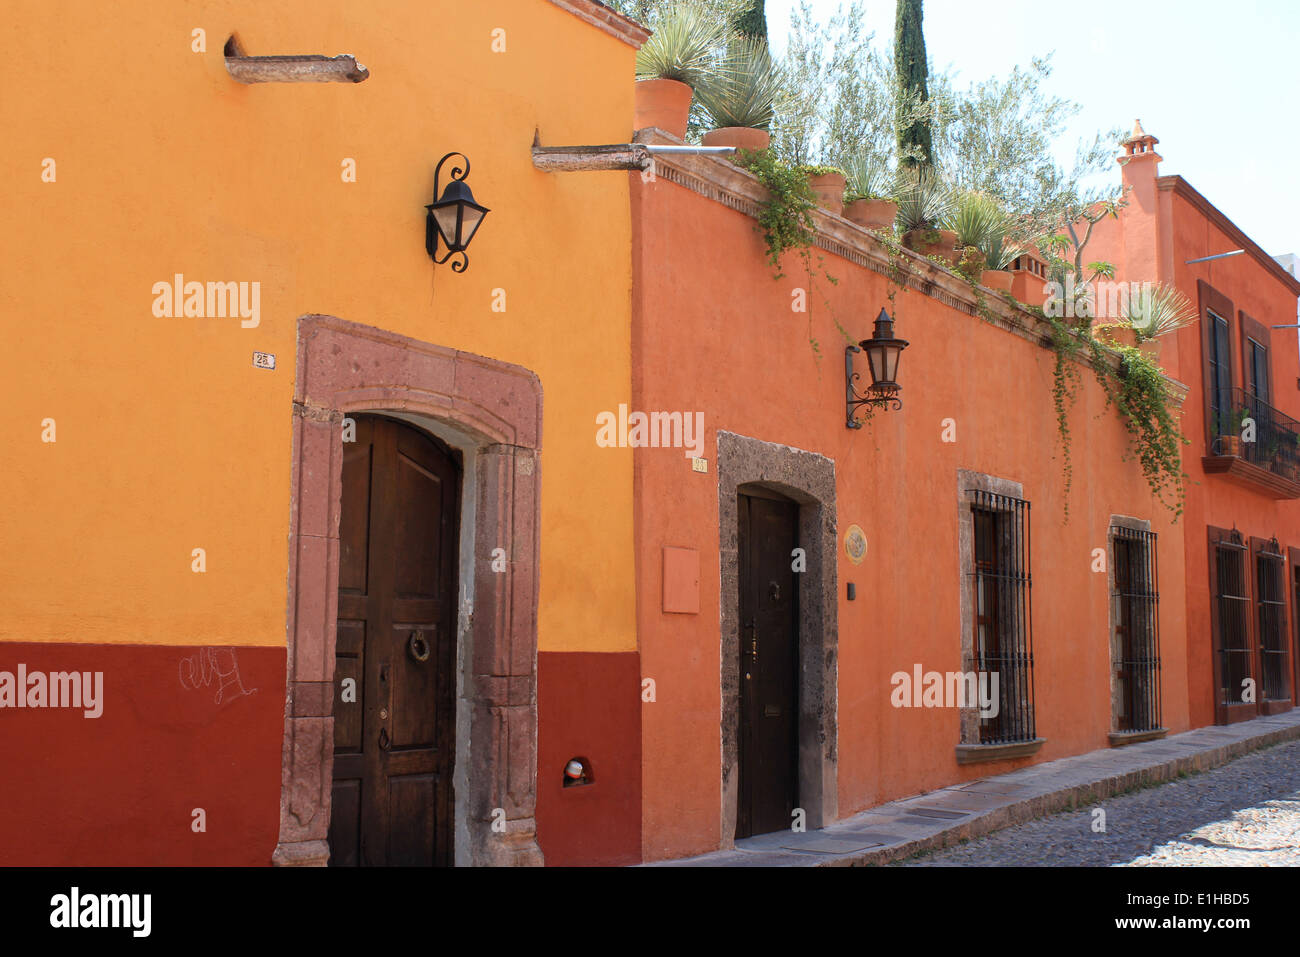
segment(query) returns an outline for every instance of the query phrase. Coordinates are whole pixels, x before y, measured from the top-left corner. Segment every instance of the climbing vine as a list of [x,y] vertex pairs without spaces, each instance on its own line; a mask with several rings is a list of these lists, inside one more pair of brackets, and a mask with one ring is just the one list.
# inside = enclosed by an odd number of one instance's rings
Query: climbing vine
[[1191,444],[1181,432],[1171,407],[1173,398],[1166,380],[1158,366],[1136,348],[1127,346],[1118,348],[1121,358],[1113,399],[1128,431],[1138,461],[1153,492],[1160,501],[1173,512],[1175,521],[1182,514],[1185,495],[1183,480],[1188,476],[1182,471],[1180,446]]
[[[793,249],[803,262],[810,291],[816,289],[833,321],[847,343],[854,342],[836,316],[824,289],[818,286],[811,255],[815,232],[812,211],[816,206],[815,197],[808,182],[809,168],[788,166],[768,150],[755,151],[739,150],[735,163],[751,172],[767,190],[769,195],[758,216],[758,226],[766,243],[767,261],[774,271],[773,279],[780,280],[786,276],[782,268],[782,257]],[[814,355],[821,358],[820,344],[812,333],[812,311],[808,308],[808,339]],[[838,284],[838,279],[825,269],[823,256],[818,254],[817,269],[830,285]]]
[[1055,353],[1053,399],[1062,451],[1065,486],[1064,510],[1067,523],[1069,516],[1069,496],[1072,484],[1071,433],[1068,419],[1082,378],[1080,366],[1086,362],[1104,393],[1107,408],[1115,405],[1130,437],[1130,446],[1154,495],[1171,510],[1175,521],[1182,515],[1184,496],[1180,446],[1189,443],[1180,431],[1173,408],[1174,398],[1159,367],[1135,347],[1116,348],[1121,358],[1118,369],[1113,367],[1107,347],[1092,336],[1090,329],[1046,316],[1040,308],[1031,310],[1050,327],[1050,345]]

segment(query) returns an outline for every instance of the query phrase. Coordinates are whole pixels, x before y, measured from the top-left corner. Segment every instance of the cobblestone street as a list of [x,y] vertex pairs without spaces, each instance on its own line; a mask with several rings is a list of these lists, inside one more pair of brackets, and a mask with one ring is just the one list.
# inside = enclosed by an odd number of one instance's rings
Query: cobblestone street
[[[1300,741],[1254,752],[1219,768],[1006,829],[958,846],[899,862],[895,866],[1300,866]],[[1105,831],[1093,831],[1097,808],[1105,812]]]

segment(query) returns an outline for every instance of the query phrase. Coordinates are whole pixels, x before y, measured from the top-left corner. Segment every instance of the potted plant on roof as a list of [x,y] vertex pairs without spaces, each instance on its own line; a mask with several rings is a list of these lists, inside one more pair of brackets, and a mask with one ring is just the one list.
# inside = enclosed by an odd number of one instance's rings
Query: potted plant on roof
[[940,227],[948,215],[952,203],[950,190],[930,168],[922,166],[903,174],[897,195],[898,204],[897,225],[904,246],[923,255],[941,257],[951,264],[956,262],[956,233]]
[[685,138],[694,90],[717,68],[718,50],[725,37],[726,25],[711,15],[698,0],[678,0],[656,21],[654,33],[638,51],[636,59],[635,129],[656,127],[680,139]]
[[1139,349],[1154,362],[1158,361],[1161,343],[1158,338],[1194,323],[1199,317],[1197,310],[1182,293],[1172,286],[1162,283],[1143,283],[1135,292],[1129,295],[1125,310],[1125,320],[1134,330]]
[[998,227],[990,230],[979,245],[984,255],[984,268],[981,275],[981,282],[984,286],[1010,294],[1015,276],[1010,270],[1011,265],[1026,251],[1026,246],[1010,239],[1011,222],[1009,217],[1004,217]]
[[816,199],[817,205],[837,215],[842,214],[847,180],[846,173],[840,168],[829,165],[802,165],[797,168],[807,176],[809,185]]
[[882,159],[860,150],[846,161],[847,181],[843,213],[844,217],[868,229],[892,231],[897,216],[898,204],[892,197],[893,189],[893,175]]
[[957,267],[960,272],[973,282],[979,281],[986,267],[987,256],[985,246],[992,235],[996,233],[1005,234],[1007,218],[1000,205],[990,197],[977,191],[965,191],[956,197],[942,223],[955,234],[955,246],[958,252]]
[[766,149],[770,144],[769,128],[775,116],[777,100],[783,85],[781,68],[772,60],[766,40],[739,35],[728,39],[726,52],[715,69],[708,70],[696,87],[696,99],[705,120],[712,128],[702,136],[704,146],[730,146],[752,151]]

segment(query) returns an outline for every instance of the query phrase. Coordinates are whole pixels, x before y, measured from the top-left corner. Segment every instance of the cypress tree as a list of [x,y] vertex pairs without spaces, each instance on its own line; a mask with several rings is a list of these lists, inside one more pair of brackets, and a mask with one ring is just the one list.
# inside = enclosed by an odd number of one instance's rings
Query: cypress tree
[[757,39],[767,40],[767,29],[765,17],[765,0],[749,0],[745,7],[735,16],[732,26],[741,34]]
[[[921,104],[928,102],[928,66],[922,24],[922,0],[897,0],[895,32],[895,66],[900,89],[906,98],[913,97]],[[928,120],[915,117],[900,109],[896,122],[901,164],[911,167],[930,163],[932,156],[931,128]],[[908,154],[915,151],[920,153],[920,159]]]

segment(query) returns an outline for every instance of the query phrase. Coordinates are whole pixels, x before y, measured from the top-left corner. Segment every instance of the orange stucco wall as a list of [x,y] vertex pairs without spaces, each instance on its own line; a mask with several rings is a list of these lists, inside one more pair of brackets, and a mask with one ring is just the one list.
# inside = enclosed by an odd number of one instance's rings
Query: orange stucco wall
[[[1124,180],[1133,184],[1132,198],[1157,196],[1157,201],[1133,201],[1116,220],[1106,220],[1099,226],[1089,247],[1089,258],[1113,262],[1119,282],[1171,282],[1198,308],[1198,281],[1203,281],[1233,302],[1234,316],[1230,315],[1235,385],[1242,388],[1245,371],[1240,344],[1239,313],[1244,312],[1266,326],[1294,323],[1297,295],[1250,251],[1245,254],[1191,265],[1186,261],[1243,248],[1239,236],[1231,235],[1179,190],[1171,177],[1160,177],[1154,162],[1133,162]],[[1182,412],[1183,432],[1190,442],[1184,453],[1184,467],[1189,476],[1186,512],[1187,633],[1189,714],[1193,727],[1215,722],[1214,641],[1211,623],[1211,590],[1206,526],[1239,529],[1245,537],[1276,538],[1283,547],[1300,547],[1300,509],[1294,500],[1275,499],[1262,490],[1232,482],[1222,475],[1205,473],[1200,459],[1208,453],[1203,395],[1206,386],[1200,323],[1165,337],[1160,359],[1163,367],[1192,390]],[[1290,417],[1300,420],[1300,374],[1293,330],[1272,330],[1270,348],[1272,395],[1269,403]],[[1160,256],[1134,254],[1153,242]]]
[[[831,314],[856,338],[866,338],[890,288],[885,277],[827,253],[825,266],[840,282],[819,281],[808,297],[812,318],[791,312],[792,290],[810,285],[797,259],[787,259],[788,278],[774,282],[753,219],[659,177],[654,183],[634,182],[635,272],[633,397],[637,410],[703,410],[706,457],[714,458],[718,429],[820,453],[836,461],[838,539],[852,522],[865,529],[869,553],[860,567],[839,554],[838,814],[842,815],[952,782],[1010,769],[1023,761],[960,767],[953,752],[960,739],[956,710],[892,708],[890,674],[921,664],[925,670],[960,671],[959,590],[966,582],[958,557],[958,469],[970,469],[1021,483],[1032,506],[1033,641],[1038,733],[1047,740],[1035,761],[1106,747],[1110,721],[1108,580],[1090,569],[1093,548],[1105,547],[1112,513],[1150,520],[1159,537],[1164,724],[1175,732],[1189,727],[1185,690],[1183,528],[1154,500],[1135,462],[1125,461],[1127,435],[1086,371],[1071,421],[1074,470],[1068,525],[1052,395],[1052,352],[913,291],[898,294],[896,334],[910,341],[901,364],[904,406],[857,433],[844,428],[843,344]],[[639,625],[643,674],[657,680],[657,701],[643,706],[643,850],[647,860],[715,849],[729,837],[720,834],[718,487],[713,461],[707,474],[695,473],[679,449],[642,449],[636,459]],[[701,552],[699,615],[663,614],[658,603],[662,546],[695,547]],[[956,443],[940,440],[947,418],[956,420]],[[845,600],[847,582],[857,585],[857,600]],[[810,334],[820,342],[820,361],[809,345]]]
[[[6,230],[0,238],[6,411],[0,433],[8,453],[1,473],[0,574],[6,603],[0,641],[284,645],[291,425],[296,317],[320,312],[525,366],[539,375],[545,391],[539,644],[548,651],[631,651],[634,647],[630,452],[595,446],[593,418],[629,394],[629,221],[626,178],[615,173],[545,175],[532,167],[529,149],[536,128],[549,145],[625,141],[632,113],[633,48],[542,0],[447,4],[412,2],[376,7],[334,1],[273,4],[146,2],[115,10],[18,0],[5,6],[7,23],[24,40],[11,53],[9,90],[1,103]],[[437,159],[454,149],[470,156],[474,196],[492,210],[471,248],[467,273],[432,267],[422,244]],[[366,82],[239,85],[226,72],[221,48],[233,31],[249,54],[354,53],[372,72]],[[152,285],[178,273],[190,280],[261,282],[260,325],[241,329],[238,319],[154,318]],[[274,372],[252,367],[254,350],[277,356]],[[191,572],[193,548],[206,549],[207,573]],[[41,443],[45,418],[55,419],[57,442]],[[191,51],[195,28],[206,30],[206,52]],[[341,179],[344,158],[356,161],[356,183]],[[42,182],[42,160],[55,160],[56,181]],[[492,50],[496,28],[504,30],[505,52]],[[506,311],[492,311],[497,289],[504,291]]]

